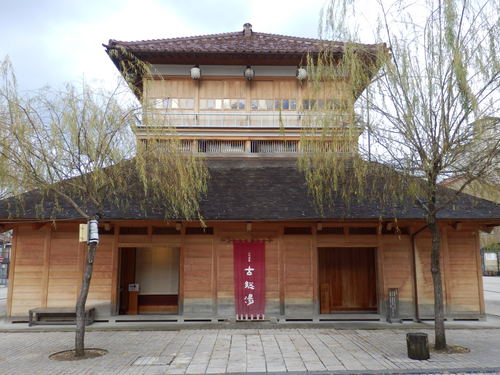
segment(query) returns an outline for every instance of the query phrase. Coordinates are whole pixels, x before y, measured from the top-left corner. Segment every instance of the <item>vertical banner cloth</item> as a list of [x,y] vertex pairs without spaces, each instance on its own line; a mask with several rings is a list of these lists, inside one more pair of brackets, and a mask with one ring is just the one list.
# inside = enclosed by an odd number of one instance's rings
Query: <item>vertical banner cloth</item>
[[249,242],[239,241],[233,241],[234,254],[233,258],[234,268],[234,276],[236,319],[264,319],[265,313],[265,243],[262,241]]

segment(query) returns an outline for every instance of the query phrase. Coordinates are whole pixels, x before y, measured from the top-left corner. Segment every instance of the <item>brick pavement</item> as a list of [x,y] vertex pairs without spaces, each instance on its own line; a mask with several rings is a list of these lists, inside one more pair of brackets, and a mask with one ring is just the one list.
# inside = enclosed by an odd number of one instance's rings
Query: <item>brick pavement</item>
[[[408,370],[468,369],[500,369],[500,330],[493,329],[459,330],[447,330],[449,343],[470,347],[471,352],[462,354],[432,354],[429,361],[412,361],[406,357],[405,330],[345,330],[344,329],[238,329],[162,331],[99,331],[87,332],[86,346],[106,349],[110,352],[101,358],[70,362],[60,362],[51,360],[47,357],[52,353],[71,348],[74,338],[73,332],[6,332],[0,334],[0,374],[5,375],[31,374],[36,375],[140,375],[177,374],[289,372],[330,372],[380,370],[396,372]],[[430,336],[432,342],[432,331],[426,331]]]

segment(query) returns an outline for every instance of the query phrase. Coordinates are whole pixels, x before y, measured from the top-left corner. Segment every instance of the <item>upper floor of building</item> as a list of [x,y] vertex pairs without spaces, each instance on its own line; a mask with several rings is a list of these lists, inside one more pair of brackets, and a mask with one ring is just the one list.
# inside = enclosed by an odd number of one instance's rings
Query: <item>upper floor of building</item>
[[[357,141],[362,129],[354,114],[354,102],[364,87],[353,90],[348,72],[339,64],[345,52],[345,43],[254,32],[250,24],[245,24],[241,32],[134,42],[110,41],[105,47],[112,60],[131,86],[143,105],[143,120],[135,130],[138,140],[168,139],[174,134],[179,137],[184,151],[208,153],[248,153],[252,154],[297,153],[304,151],[306,147],[301,140],[306,130],[310,137],[327,129],[333,138],[338,139],[339,151],[353,152],[357,147]],[[377,70],[377,53],[386,47],[379,45],[355,45],[362,55],[370,76]],[[322,56],[328,56],[329,68],[333,68],[327,79],[313,79],[315,65]]]

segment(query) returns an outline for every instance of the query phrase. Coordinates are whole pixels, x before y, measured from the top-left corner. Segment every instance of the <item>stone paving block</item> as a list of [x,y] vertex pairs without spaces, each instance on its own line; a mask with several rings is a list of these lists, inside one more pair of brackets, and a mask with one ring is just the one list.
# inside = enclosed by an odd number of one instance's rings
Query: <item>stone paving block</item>
[[[71,348],[75,335],[70,332],[4,332],[0,341],[0,375],[112,375],[137,375],[218,373],[251,371],[255,372],[342,371],[348,370],[357,371],[369,370],[455,368],[473,367],[478,368],[500,366],[498,351],[500,344],[500,330],[448,330],[448,342],[471,347],[471,353],[449,355],[432,353],[430,361],[412,361],[406,357],[405,331],[395,330],[362,331],[356,330],[313,329],[275,329],[269,330],[186,330],[178,332],[160,331],[140,331],[88,332],[87,346],[106,348],[110,353],[97,359],[67,363],[48,360],[49,354]],[[165,365],[168,358],[173,358],[171,365]],[[434,335],[428,330],[430,341]]]

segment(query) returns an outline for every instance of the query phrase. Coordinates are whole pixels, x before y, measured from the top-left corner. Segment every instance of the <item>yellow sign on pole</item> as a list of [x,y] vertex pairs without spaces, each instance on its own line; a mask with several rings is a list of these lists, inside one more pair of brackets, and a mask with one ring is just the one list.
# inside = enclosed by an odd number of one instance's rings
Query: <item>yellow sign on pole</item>
[[80,224],[79,227],[79,242],[87,242],[88,240],[88,224]]

